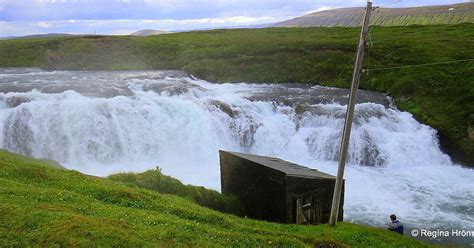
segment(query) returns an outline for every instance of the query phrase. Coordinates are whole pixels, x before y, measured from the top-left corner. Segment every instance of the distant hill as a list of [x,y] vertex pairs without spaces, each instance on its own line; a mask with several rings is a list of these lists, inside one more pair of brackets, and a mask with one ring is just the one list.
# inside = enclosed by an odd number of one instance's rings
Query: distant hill
[[26,39],[33,38],[42,38],[55,37],[59,37],[74,36],[73,34],[61,33],[49,33],[45,34],[40,34],[30,35],[18,37],[15,38],[22,38]]
[[[448,5],[415,7],[405,8],[378,8],[373,14],[371,18],[371,25],[388,26],[425,25],[444,24],[455,24],[467,22],[474,23],[474,2],[464,3]],[[345,26],[349,27],[354,26],[360,26],[362,21],[365,8],[359,7],[353,8],[343,8],[316,12],[296,18],[270,25],[274,27],[316,27]]]
[[6,37],[0,37],[0,40],[3,40],[14,39],[17,37],[15,36],[8,36]]
[[46,34],[38,34],[22,36],[16,36],[0,37],[0,40],[15,39],[28,39],[39,38],[58,37],[74,36],[75,35],[64,33],[48,33]]
[[157,35],[161,34],[172,33],[168,31],[157,30],[147,29],[143,29],[145,30],[140,30],[135,32],[129,35],[136,36],[144,36]]

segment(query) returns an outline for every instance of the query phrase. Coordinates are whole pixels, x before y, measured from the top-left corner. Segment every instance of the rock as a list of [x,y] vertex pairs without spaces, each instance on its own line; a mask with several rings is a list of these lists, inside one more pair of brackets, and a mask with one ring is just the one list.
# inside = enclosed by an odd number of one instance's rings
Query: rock
[[231,106],[225,103],[219,101],[213,100],[211,100],[210,103],[217,107],[223,112],[230,116],[232,118],[234,118],[236,114],[232,109]]
[[298,104],[295,108],[295,113],[298,114],[303,114],[305,112],[309,110],[309,106],[306,104]]
[[14,108],[18,106],[23,103],[29,102],[31,100],[23,96],[13,96],[11,97],[7,97],[5,103],[6,101],[7,106],[11,108]]

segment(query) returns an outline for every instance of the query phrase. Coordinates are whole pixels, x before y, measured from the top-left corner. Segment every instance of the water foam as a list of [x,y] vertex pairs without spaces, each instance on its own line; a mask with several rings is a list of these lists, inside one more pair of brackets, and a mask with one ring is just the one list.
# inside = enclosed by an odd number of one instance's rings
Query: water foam
[[[270,101],[249,100],[251,96],[259,93],[272,92],[276,85],[229,84],[218,85],[185,77],[155,77],[154,73],[123,72],[118,75],[110,72],[109,78],[121,78],[131,94],[105,97],[89,96],[70,90],[48,94],[36,91],[0,93],[0,143],[2,148],[36,157],[55,159],[69,168],[100,176],[119,171],[141,171],[159,166],[167,173],[189,183],[219,189],[218,149],[248,152],[261,155],[277,156],[330,173],[335,175],[345,107],[339,103],[305,105],[305,111],[296,111],[296,107]],[[390,213],[397,213],[407,226],[422,228],[474,228],[474,190],[472,186],[474,171],[452,164],[448,156],[440,151],[435,130],[419,123],[408,113],[374,103],[365,103],[356,105],[356,118],[350,143],[348,167],[346,173],[345,220],[382,226]],[[75,78],[73,83],[94,81],[88,73]],[[8,76],[19,84],[26,80],[21,73]],[[49,77],[54,77],[54,73],[45,73]]]

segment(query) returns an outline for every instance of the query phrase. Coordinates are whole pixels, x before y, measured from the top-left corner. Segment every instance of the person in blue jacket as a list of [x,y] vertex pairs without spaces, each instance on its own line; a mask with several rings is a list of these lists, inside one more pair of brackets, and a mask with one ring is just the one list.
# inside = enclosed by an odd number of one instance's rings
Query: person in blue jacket
[[404,228],[402,223],[398,220],[395,214],[392,214],[390,215],[391,223],[388,224],[388,230],[396,232],[402,235],[403,235]]

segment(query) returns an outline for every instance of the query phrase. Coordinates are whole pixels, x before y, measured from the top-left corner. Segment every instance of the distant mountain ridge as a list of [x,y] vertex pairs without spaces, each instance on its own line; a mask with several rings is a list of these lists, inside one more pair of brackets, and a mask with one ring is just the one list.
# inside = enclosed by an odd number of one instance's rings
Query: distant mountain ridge
[[[474,2],[462,3],[449,5],[429,6],[402,8],[379,8],[374,11],[371,18],[370,25],[387,26],[427,25],[444,24],[455,24],[467,22],[474,23]],[[349,27],[354,26],[360,26],[363,19],[364,7],[355,7],[353,8],[344,8],[315,12],[296,18],[270,25],[273,27],[320,27],[343,26]]]
[[160,30],[146,29],[142,30],[140,30],[130,34],[130,35],[135,36],[145,36],[156,35],[163,34],[172,33],[172,32]]
[[59,37],[76,36],[76,35],[65,33],[46,33],[44,34],[37,34],[21,36],[15,36],[1,37],[0,40],[13,39],[29,39],[40,38]]

